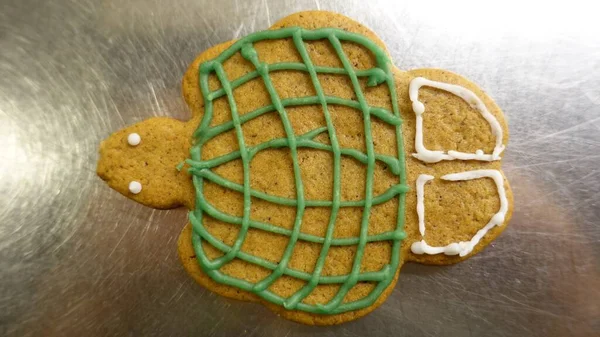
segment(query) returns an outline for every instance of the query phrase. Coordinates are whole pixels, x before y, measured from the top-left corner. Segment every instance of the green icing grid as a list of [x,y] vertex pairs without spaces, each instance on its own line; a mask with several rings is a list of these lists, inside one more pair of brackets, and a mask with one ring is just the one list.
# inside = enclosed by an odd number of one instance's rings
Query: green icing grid
[[[407,191],[400,116],[390,60],[381,48],[364,36],[333,28],[308,30],[296,27],[254,33],[238,41],[214,59],[201,64],[199,72],[200,87],[205,103],[205,113],[199,127],[193,135],[195,143],[190,152],[191,159],[186,160],[196,191],[195,209],[188,215],[193,228],[192,241],[201,268],[215,281],[251,292],[270,302],[292,309],[321,314],[335,314],[367,307],[373,304],[392,280],[399,265],[401,243],[404,238],[404,198]],[[250,161],[260,150],[289,147],[293,162],[296,199],[275,196],[250,188]],[[305,200],[297,153],[297,148],[311,148],[334,153],[333,200]],[[363,112],[366,147],[366,154],[354,149],[340,147],[328,107],[330,104],[347,106]],[[288,244],[278,264],[241,251],[241,247],[250,227],[290,237]],[[271,140],[248,148],[243,139],[242,124],[272,111],[278,112],[287,137]],[[340,163],[342,155],[351,157],[367,165],[367,173],[365,199],[358,201],[341,201],[341,172]],[[271,71],[292,70],[306,72],[310,75],[317,96],[280,99],[269,75]],[[250,219],[251,196],[276,204],[298,208],[292,230]],[[291,38],[304,63],[287,62],[271,64],[261,63],[253,46],[255,41]],[[238,217],[219,211],[206,200],[203,194],[204,179],[244,194],[243,217]],[[239,116],[233,94],[234,89],[260,76],[271,97],[272,104]],[[285,109],[289,106],[322,105],[326,126],[299,136],[295,135]],[[400,198],[395,231],[368,236],[368,224],[371,207],[396,197]],[[358,245],[350,274],[337,276],[320,276],[330,246]],[[371,115],[395,127],[398,153],[398,158],[375,153],[371,133]],[[379,271],[360,273],[360,267],[365,244],[379,241],[393,241],[391,262]],[[312,274],[290,268],[287,265],[298,240],[322,244],[321,252]],[[340,207],[363,207],[363,212],[359,237],[347,238],[333,238],[336,217]],[[358,101],[326,96],[317,77],[318,73],[327,74],[343,74],[349,76]],[[218,269],[236,258],[269,269],[271,274],[256,284],[224,274]],[[344,68],[314,66],[303,41],[327,39],[335,50]],[[300,232],[303,213],[306,207],[331,207],[331,214],[324,238]],[[233,129],[236,133],[239,150],[203,162],[201,153],[203,145],[216,136]],[[369,49],[376,57],[377,67],[366,70],[355,70],[345,54],[340,41],[353,42]],[[391,94],[392,111],[368,105],[358,81],[358,77],[368,77],[367,86],[375,86],[386,83]],[[231,247],[209,233],[203,225],[203,213],[215,218],[241,227],[236,240]],[[382,161],[401,181],[377,197],[372,195],[375,161]],[[230,82],[222,64],[237,52],[253,64],[256,70]],[[283,298],[267,289],[284,274],[307,282],[302,288],[288,298]],[[320,284],[341,284],[339,291],[328,303],[313,305],[301,302]],[[241,158],[243,169],[243,184],[234,183],[212,172],[212,168]],[[227,97],[233,120],[212,127],[213,101],[223,96]],[[360,281],[378,283],[369,295],[355,301],[343,303],[343,298]],[[225,254],[211,261],[202,247],[204,240]],[[209,90],[208,77],[214,71],[222,87],[214,91]],[[313,139],[324,132],[328,133],[331,145],[318,142]]]

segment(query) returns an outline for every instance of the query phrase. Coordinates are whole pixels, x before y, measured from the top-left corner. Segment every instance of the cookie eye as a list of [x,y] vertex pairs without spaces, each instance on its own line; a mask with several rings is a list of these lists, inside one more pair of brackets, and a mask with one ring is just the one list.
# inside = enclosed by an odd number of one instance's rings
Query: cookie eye
[[418,177],[416,184],[417,200],[417,212],[419,224],[419,231],[422,237],[421,241],[414,242],[411,247],[412,254],[427,254],[431,255],[442,253],[446,255],[455,255],[464,256],[469,254],[490,229],[496,226],[501,226],[505,219],[506,214],[508,210],[508,202],[505,188],[503,175],[497,170],[485,169],[487,170],[478,170],[461,172],[445,175],[441,177],[442,180],[451,181],[460,181],[484,178],[492,178],[495,182],[500,200],[500,209],[494,214],[486,225],[482,228],[468,241],[454,242],[444,247],[429,246],[425,240],[425,220],[424,197],[424,187],[427,182],[434,179],[433,176],[422,174]]
[[140,144],[141,140],[141,138],[139,134],[137,133],[130,133],[127,138],[128,144],[132,146],[136,146]]
[[135,181],[131,181],[129,184],[129,191],[134,194],[138,194],[141,192],[142,188],[142,186],[140,182]]

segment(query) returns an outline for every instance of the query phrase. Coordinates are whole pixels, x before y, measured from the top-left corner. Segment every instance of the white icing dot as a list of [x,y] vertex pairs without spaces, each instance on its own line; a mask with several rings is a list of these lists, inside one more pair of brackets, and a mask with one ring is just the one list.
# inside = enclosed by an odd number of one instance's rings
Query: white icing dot
[[491,222],[495,224],[496,225],[500,225],[504,223],[505,218],[504,214],[499,212],[492,217]]
[[137,146],[141,142],[141,138],[139,134],[135,133],[130,133],[127,138],[129,145],[133,146]]
[[452,243],[448,245],[445,248],[444,254],[447,255],[458,255],[461,251],[461,246],[458,244],[460,243]]
[[129,184],[129,191],[134,194],[137,194],[141,192],[142,188],[142,184],[136,181],[131,181]]
[[477,150],[476,150],[475,154],[479,156],[483,155],[484,154],[483,150],[479,149]]
[[420,255],[425,253],[424,252],[423,242],[419,241],[420,242],[415,242],[411,245],[411,249],[412,253]]
[[419,101],[414,101],[412,104],[413,111],[417,114],[419,115],[424,113],[425,109],[424,104]]

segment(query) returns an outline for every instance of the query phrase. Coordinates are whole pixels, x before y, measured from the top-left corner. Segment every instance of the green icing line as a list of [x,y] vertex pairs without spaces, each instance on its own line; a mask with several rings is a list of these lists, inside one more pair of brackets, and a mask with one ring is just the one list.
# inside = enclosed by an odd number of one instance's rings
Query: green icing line
[[[364,70],[357,70],[356,75],[360,77],[369,77],[370,80],[368,84],[372,86],[379,84],[385,80],[386,73],[377,67],[372,69]],[[309,68],[307,65],[300,63],[277,63],[269,65],[269,71],[280,71],[285,70],[310,72]],[[258,71],[253,71],[231,82],[231,87],[234,89],[259,76]],[[329,74],[340,74],[347,75],[346,71],[342,68],[327,67],[319,66],[313,66],[312,68],[316,73]],[[226,94],[223,89],[219,89],[210,94],[209,98],[214,100]]]
[[[237,184],[222,177],[209,170],[200,170],[190,169],[189,172],[200,176],[223,187],[239,192],[243,193],[244,189],[243,185]],[[263,192],[252,189],[250,189],[250,196],[276,204],[284,206],[297,206],[297,202],[296,199],[274,196]],[[391,187],[382,194],[373,198],[373,205],[378,205],[386,202],[398,194],[408,192],[408,187],[399,184]],[[307,207],[333,207],[333,201],[322,200],[307,200],[305,203]],[[365,203],[363,199],[360,201],[344,201],[340,202],[340,207],[364,207]]]
[[[206,141],[217,135],[230,130],[233,129],[233,122],[231,121],[213,127],[206,130],[197,129],[194,134],[194,137],[200,137],[199,140]],[[370,107],[370,113],[387,123],[396,126],[400,125],[403,121],[398,117],[394,116],[391,112],[383,108],[377,107]],[[310,96],[308,97],[282,99],[281,103],[284,107],[289,106],[296,106],[320,104],[320,100],[318,96]],[[244,123],[257,117],[275,110],[274,105],[269,105],[253,111],[247,114],[240,116],[240,121]],[[361,109],[360,103],[351,100],[328,96],[324,96],[327,103],[329,104],[342,105],[356,109]],[[203,135],[199,135],[201,131]]]
[[[382,49],[365,36],[331,28],[313,30],[291,27],[254,33],[238,41],[214,59],[200,64],[199,79],[205,112],[199,127],[194,133],[194,144],[186,161],[196,190],[195,209],[188,215],[193,228],[192,241],[201,268],[215,281],[251,292],[270,302],[290,309],[322,314],[336,314],[371,306],[391,282],[399,265],[401,241],[405,238],[404,225],[405,194],[407,190],[400,116],[390,60]],[[292,159],[296,192],[295,199],[276,196],[250,188],[250,162],[258,152],[272,148],[288,148]],[[333,187],[332,200],[306,200],[297,153],[300,147],[332,152],[333,156]],[[362,111],[365,133],[366,153],[353,149],[342,148],[339,143],[328,105],[345,106]],[[273,262],[240,250],[250,227],[289,237],[289,242],[280,260]],[[267,141],[252,147],[246,146],[243,135],[242,124],[270,112],[276,112],[284,126],[285,137]],[[341,156],[350,157],[366,165],[367,171],[364,201],[341,201]],[[284,70],[308,72],[317,96],[281,99],[277,93],[269,73]],[[296,215],[292,229],[288,229],[250,219],[252,197],[283,206],[296,207]],[[290,62],[267,64],[260,61],[253,44],[259,41],[291,38],[302,59],[302,63]],[[261,78],[271,98],[271,104],[242,115],[238,111],[233,93],[236,88],[256,78]],[[295,135],[285,107],[303,105],[321,105],[327,125],[299,136]],[[241,217],[228,214],[217,209],[203,196],[204,180],[243,194],[243,213]],[[399,205],[395,230],[375,235],[368,235],[368,226],[371,207],[398,197]],[[348,275],[332,276],[321,275],[330,246],[358,246],[351,271]],[[371,132],[371,116],[395,127],[398,153],[398,158],[375,153]],[[366,243],[392,241],[391,261],[377,272],[359,272]],[[335,224],[340,207],[361,207],[363,211],[359,237],[333,238]],[[321,251],[312,273],[308,273],[288,267],[297,240],[321,244]],[[343,68],[316,66],[312,62],[303,41],[327,39],[343,64]],[[317,74],[335,74],[348,75],[358,100],[350,100],[325,95]],[[330,207],[331,213],[324,238],[300,232],[305,207]],[[220,272],[220,268],[236,258],[272,271],[269,275],[255,284]],[[202,160],[202,147],[213,138],[231,130],[235,131],[240,150],[207,160]],[[345,54],[340,40],[363,45],[375,55],[377,67],[365,70],[355,70]],[[240,226],[238,236],[233,244],[229,246],[208,232],[202,223],[205,214],[218,220]],[[359,77],[366,77],[368,86],[387,85],[391,95],[392,111],[379,107],[369,106],[360,86]],[[373,195],[374,170],[376,161],[386,165],[392,173],[399,177],[400,182],[378,196]],[[253,64],[256,70],[230,82],[223,68],[223,63],[237,52]],[[284,298],[270,291],[269,287],[284,274],[307,283],[290,297]],[[325,304],[310,305],[302,301],[320,284],[339,284],[340,288],[332,300]],[[212,169],[234,160],[241,160],[243,169],[243,184],[234,183],[214,173]],[[213,115],[213,100],[226,96],[230,107],[232,120],[215,126],[210,126]],[[358,300],[344,303],[345,296],[359,282],[377,282],[375,288],[366,296]],[[202,247],[206,242],[225,254],[212,260],[207,257]],[[221,88],[214,91],[209,90],[208,77],[213,72],[221,83]],[[315,137],[327,132],[331,145],[314,141]]]

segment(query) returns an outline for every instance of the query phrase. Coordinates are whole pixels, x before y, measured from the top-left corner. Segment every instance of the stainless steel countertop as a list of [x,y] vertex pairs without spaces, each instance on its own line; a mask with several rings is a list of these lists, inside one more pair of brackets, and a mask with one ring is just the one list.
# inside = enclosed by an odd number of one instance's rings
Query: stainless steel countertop
[[[593,7],[571,0],[552,6],[551,1],[453,2],[436,5],[429,1],[232,1],[0,0],[0,335],[90,336],[131,335],[299,336],[317,333],[321,336],[467,336],[600,336],[600,25]],[[155,115],[188,118],[179,86],[183,72],[196,55],[212,45],[265,28],[283,16],[299,10],[318,8],[338,11],[370,26],[387,44],[399,68],[440,67],[463,74],[487,90],[508,115],[511,134],[503,165],[515,191],[515,213],[509,228],[487,250],[464,263],[449,267],[405,266],[393,295],[377,311],[355,322],[334,327],[309,327],[280,319],[260,305],[227,300],[199,287],[183,270],[176,254],[176,239],[186,220],[185,210],[155,211],[128,200],[111,190],[94,174],[99,142],[115,130]]]

